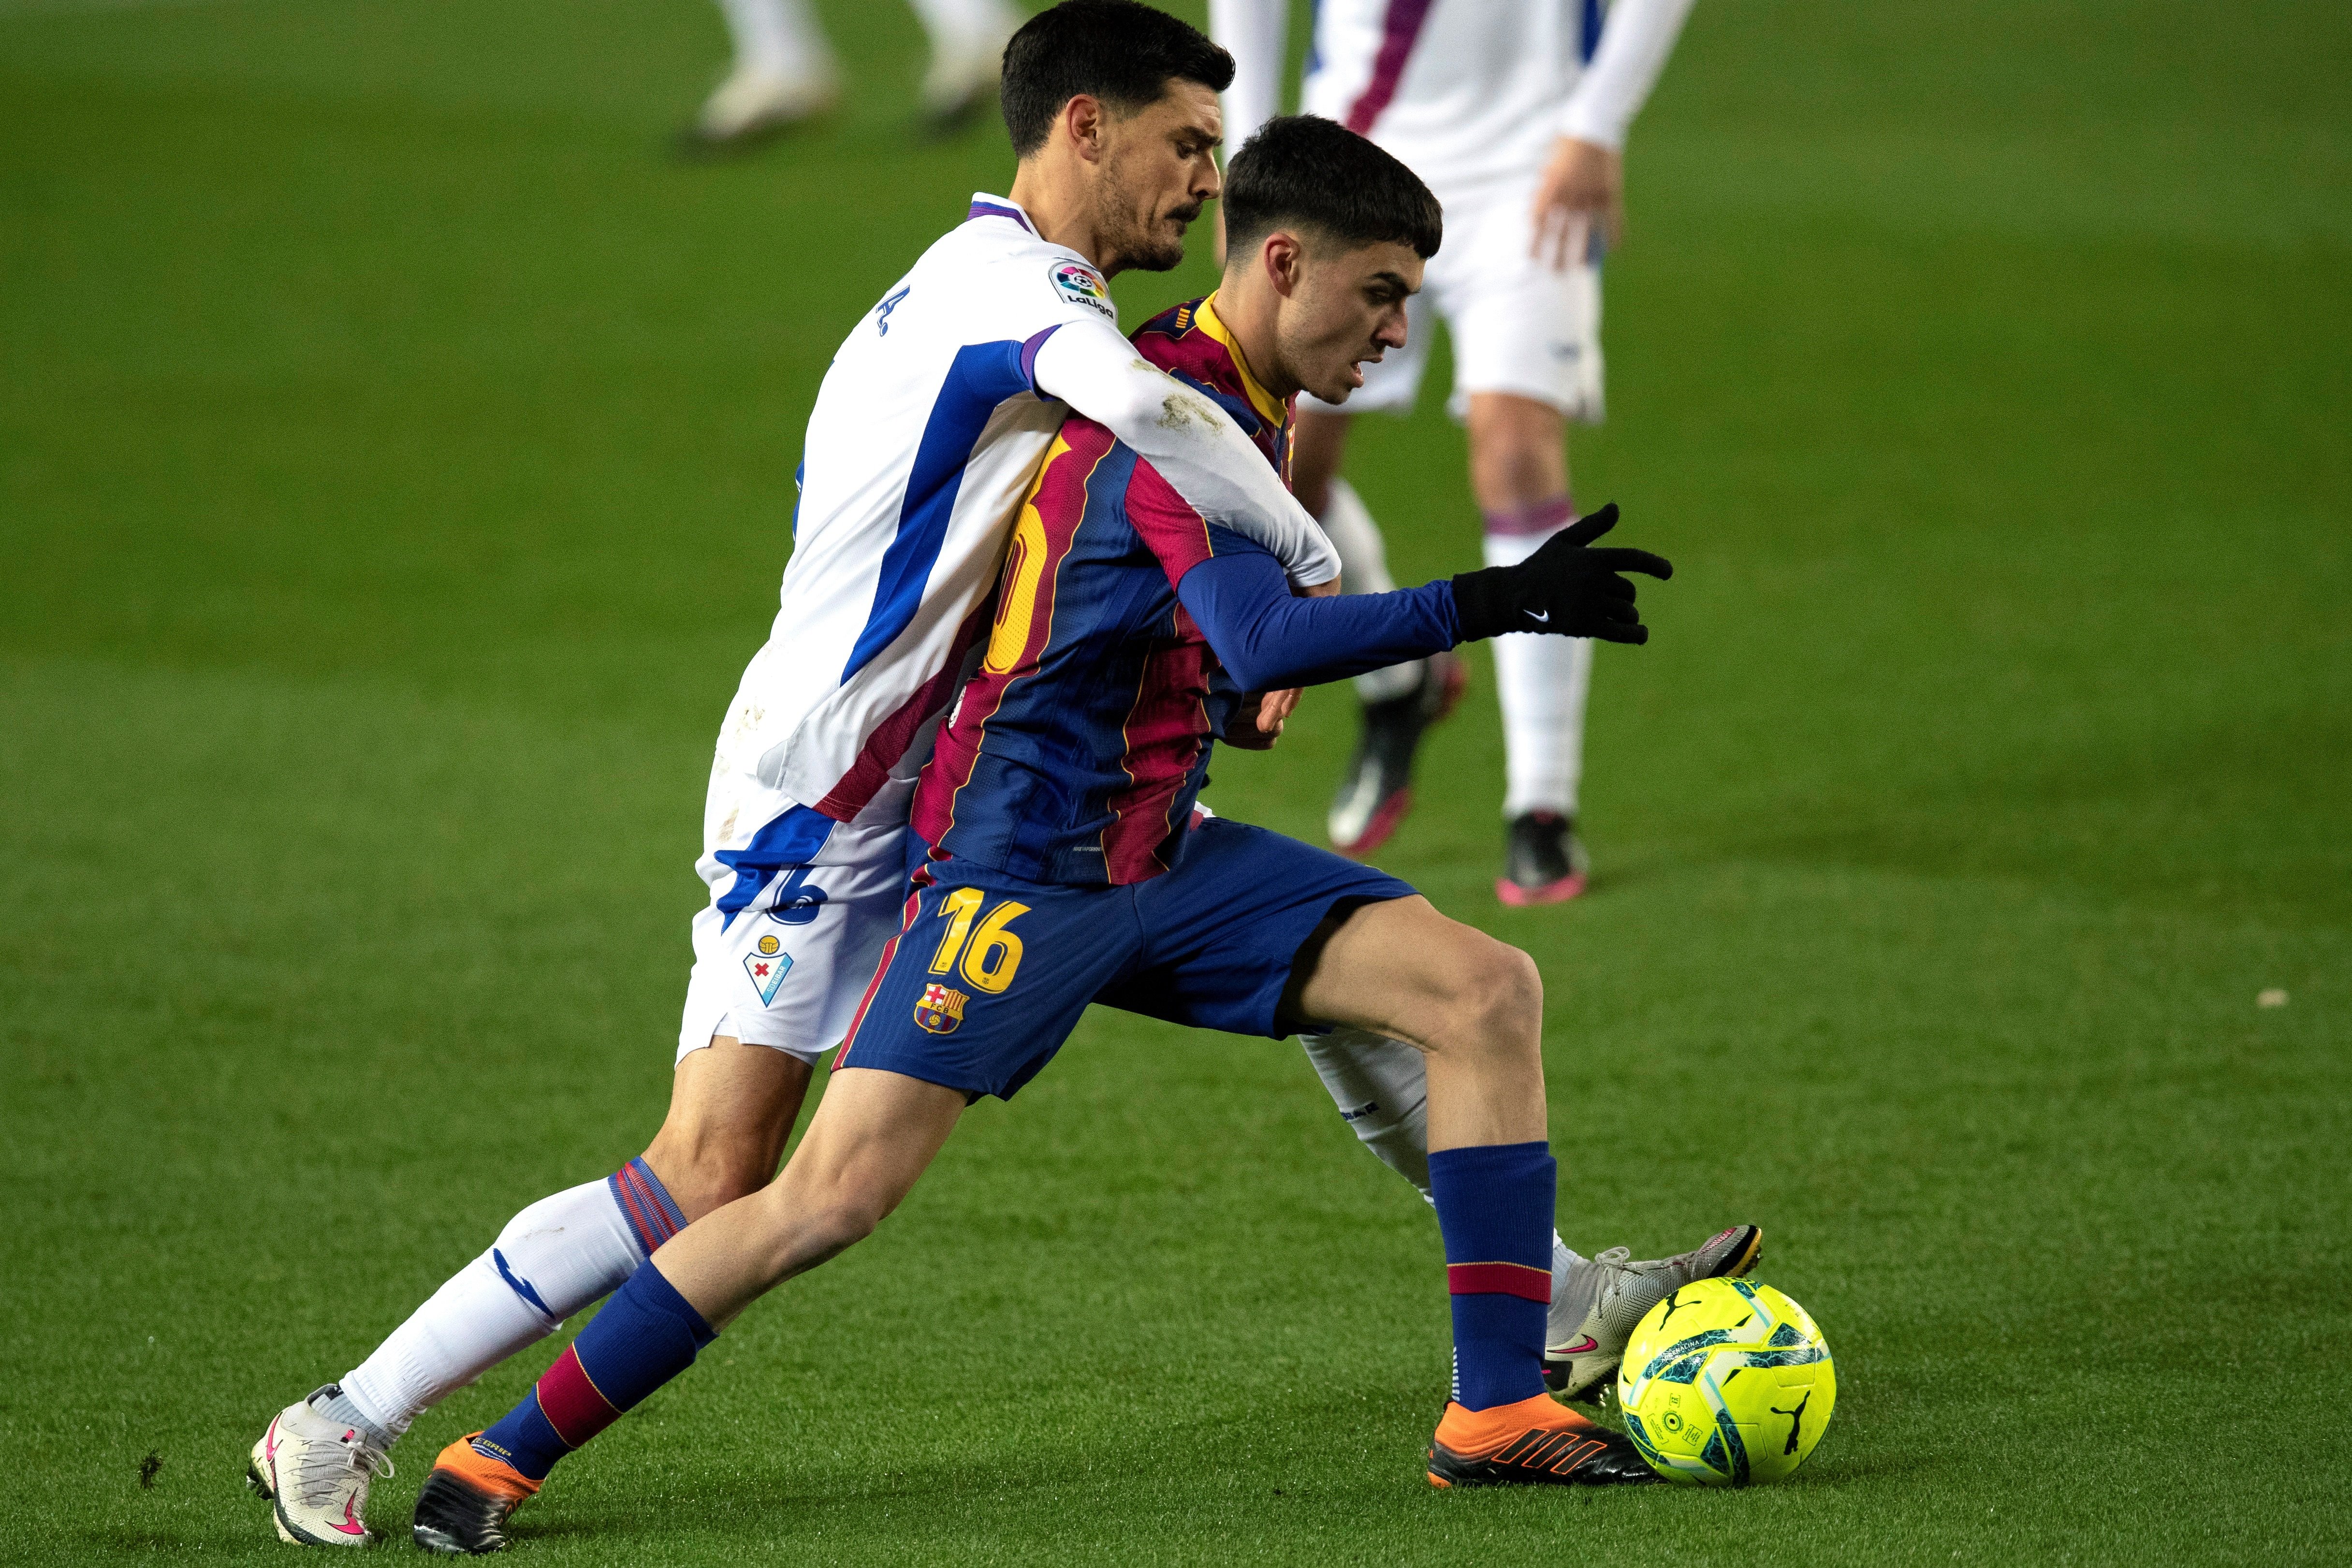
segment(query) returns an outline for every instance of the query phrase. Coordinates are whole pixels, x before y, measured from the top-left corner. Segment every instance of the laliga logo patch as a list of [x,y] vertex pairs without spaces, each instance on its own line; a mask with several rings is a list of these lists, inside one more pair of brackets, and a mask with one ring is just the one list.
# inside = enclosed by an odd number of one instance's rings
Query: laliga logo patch
[[779,987],[793,966],[793,958],[780,952],[781,943],[773,934],[762,934],[755,944],[757,951],[744,957],[744,965],[763,1006],[771,1005]]
[[1085,263],[1074,260],[1062,260],[1052,265],[1049,275],[1057,293],[1072,302],[1092,308],[1116,322],[1117,312],[1108,294],[1107,282],[1098,272]]
[[968,994],[937,984],[927,984],[921,998],[913,1009],[913,1020],[926,1031],[943,1035],[954,1031],[963,1020],[964,1008],[969,1000]]

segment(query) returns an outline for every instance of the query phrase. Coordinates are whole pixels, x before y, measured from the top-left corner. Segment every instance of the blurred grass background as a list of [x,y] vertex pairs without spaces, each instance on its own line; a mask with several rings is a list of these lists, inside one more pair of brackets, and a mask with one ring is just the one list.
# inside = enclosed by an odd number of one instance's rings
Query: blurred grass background
[[[1381,861],[1543,962],[1564,1233],[1654,1255],[1742,1217],[1770,1231],[1766,1273],[1819,1317],[1841,1359],[1842,1407],[1818,1455],[1790,1486],[1736,1495],[1435,1497],[1417,1479],[1446,1353],[1433,1226],[1412,1195],[1353,1146],[1297,1051],[1099,1014],[1016,1107],[982,1109],[882,1237],[766,1303],[521,1517],[546,1561],[1455,1561],[1486,1546],[1727,1562],[2326,1561],[2347,1550],[2325,1415],[2341,1398],[2352,1100],[2352,31],[2325,5],[1706,2],[1633,138],[1631,239],[1609,267],[1612,424],[1572,443],[1577,492],[1678,563],[1648,648],[1600,659],[1586,798],[1596,893],[1551,911],[1495,908],[1501,742],[1486,680],[1425,758],[1421,808]],[[348,1367],[521,1204],[635,1153],[665,1101],[709,737],[773,610],[802,423],[833,345],[974,191],[1010,184],[1001,131],[926,146],[910,132],[920,38],[902,7],[825,5],[856,89],[836,121],[737,163],[680,167],[662,149],[724,59],[717,14],[691,0],[246,0],[151,5],[0,0],[0,1118],[19,1176],[0,1358],[1,1556],[24,1561],[283,1552],[236,1477],[268,1411]],[[1474,562],[1475,518],[1435,390],[1414,419],[1361,426],[1352,466],[1409,583]],[[1312,837],[1354,721],[1340,690],[1313,698],[1277,753],[1218,765],[1217,807]],[[396,1538],[434,1447],[501,1411],[555,1343],[420,1422],[374,1514]],[[1200,261],[1116,285],[1129,323],[1211,284]]]

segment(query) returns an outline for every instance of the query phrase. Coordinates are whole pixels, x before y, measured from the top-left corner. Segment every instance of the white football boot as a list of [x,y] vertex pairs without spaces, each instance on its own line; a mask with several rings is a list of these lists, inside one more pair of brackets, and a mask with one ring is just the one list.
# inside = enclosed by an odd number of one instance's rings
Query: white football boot
[[328,1418],[310,1403],[334,1386],[330,1384],[278,1414],[254,1447],[247,1482],[255,1492],[272,1502],[278,1534],[289,1543],[322,1546],[365,1546],[374,1539],[363,1522],[372,1479],[394,1473],[390,1455],[372,1446],[356,1429]]
[[835,108],[841,94],[838,75],[829,60],[798,74],[785,75],[765,69],[737,68],[724,79],[705,102],[687,134],[688,140],[711,151],[746,145],[768,134],[819,117]]
[[1602,1397],[1606,1379],[1617,1369],[1630,1335],[1647,1312],[1673,1290],[1704,1279],[1744,1277],[1761,1260],[1761,1230],[1756,1226],[1735,1226],[1715,1236],[1696,1249],[1661,1260],[1632,1261],[1628,1247],[1615,1247],[1572,1266],[1550,1310],[1544,1363],[1544,1378],[1550,1391],[1567,1399]]

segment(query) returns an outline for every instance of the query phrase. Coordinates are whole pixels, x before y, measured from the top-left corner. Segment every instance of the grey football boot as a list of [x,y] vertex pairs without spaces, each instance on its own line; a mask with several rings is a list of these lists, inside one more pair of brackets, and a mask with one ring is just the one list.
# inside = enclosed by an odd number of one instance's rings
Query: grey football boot
[[1628,1247],[1613,1247],[1571,1268],[1550,1310],[1544,1363],[1546,1386],[1562,1398],[1599,1400],[1606,1394],[1606,1380],[1617,1369],[1632,1331],[1649,1310],[1674,1289],[1709,1278],[1743,1278],[1761,1258],[1761,1229],[1754,1225],[1730,1226],[1694,1250],[1664,1259],[1632,1261]]

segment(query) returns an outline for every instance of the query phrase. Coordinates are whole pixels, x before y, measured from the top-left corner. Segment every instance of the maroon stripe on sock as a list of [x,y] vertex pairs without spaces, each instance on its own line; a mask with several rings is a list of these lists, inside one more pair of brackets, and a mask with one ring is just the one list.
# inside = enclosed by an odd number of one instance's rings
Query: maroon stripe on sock
[[1482,1262],[1447,1265],[1449,1293],[1455,1295],[1476,1294],[1504,1294],[1547,1304],[1550,1302],[1552,1276],[1549,1269],[1506,1262]]
[[1510,510],[1483,512],[1484,531],[1489,534],[1521,537],[1542,537],[1557,531],[1575,519],[1574,504],[1571,496],[1561,497]]
[[575,1348],[569,1346],[536,1384],[535,1393],[542,1414],[568,1447],[576,1450],[615,1420],[620,1414],[592,1383],[578,1360]]
[[1371,78],[1361,95],[1351,105],[1343,123],[1360,135],[1366,135],[1394,98],[1411,52],[1432,8],[1433,0],[1390,0],[1384,10],[1382,41],[1376,54]]

